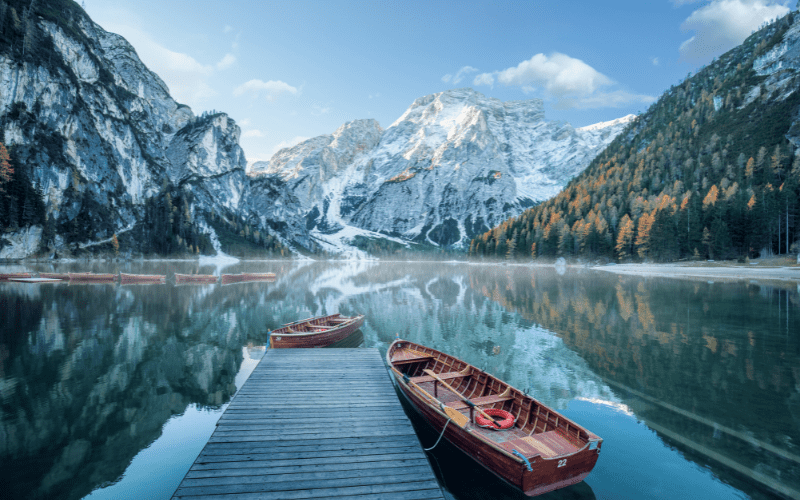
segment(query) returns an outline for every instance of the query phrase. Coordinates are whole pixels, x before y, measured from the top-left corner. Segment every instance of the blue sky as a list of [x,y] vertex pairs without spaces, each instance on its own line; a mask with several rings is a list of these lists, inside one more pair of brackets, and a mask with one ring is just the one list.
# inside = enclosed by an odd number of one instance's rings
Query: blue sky
[[469,87],[501,100],[543,99],[547,120],[564,120],[578,127],[644,111],[665,90],[742,41],[760,25],[795,8],[795,1],[781,0],[493,1],[327,1],[81,0],[92,19],[107,30],[123,35],[136,49],[141,59],[167,83],[174,98],[199,113],[212,109],[228,113],[242,128],[241,144],[249,160],[268,160],[276,150],[315,136],[333,133],[343,122],[374,117],[384,129],[391,125],[416,98],[454,88]]

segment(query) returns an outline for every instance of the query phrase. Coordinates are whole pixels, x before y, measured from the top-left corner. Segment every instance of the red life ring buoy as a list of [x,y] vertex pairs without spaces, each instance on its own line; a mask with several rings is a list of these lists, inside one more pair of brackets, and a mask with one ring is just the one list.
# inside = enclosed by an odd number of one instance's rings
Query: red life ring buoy
[[[515,418],[510,412],[500,409],[491,408],[484,411],[487,415],[504,418],[500,421],[491,421],[485,418],[479,413],[475,415],[476,422],[480,427],[489,428],[496,430],[503,430],[512,427],[515,423]],[[495,424],[499,424],[499,428]]]

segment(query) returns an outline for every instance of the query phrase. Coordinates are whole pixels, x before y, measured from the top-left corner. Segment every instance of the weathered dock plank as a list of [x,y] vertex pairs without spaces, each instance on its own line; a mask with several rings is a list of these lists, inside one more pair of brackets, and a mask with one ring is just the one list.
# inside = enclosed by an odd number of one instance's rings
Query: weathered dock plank
[[270,349],[228,406],[218,422],[216,429],[173,495],[173,500],[336,499],[438,500],[444,498],[426,456],[408,419],[403,411],[377,349]]

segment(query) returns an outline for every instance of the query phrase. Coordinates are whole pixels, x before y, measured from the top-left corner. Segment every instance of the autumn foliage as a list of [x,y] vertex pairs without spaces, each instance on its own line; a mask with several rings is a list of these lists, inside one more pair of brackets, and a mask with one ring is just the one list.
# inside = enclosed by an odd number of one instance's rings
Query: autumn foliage
[[800,159],[794,145],[786,138],[800,109],[800,88],[787,96],[786,89],[769,92],[764,84],[759,98],[748,97],[748,92],[767,78],[754,72],[753,61],[780,41],[796,14],[791,13],[748,38],[743,44],[677,86],[671,88],[607,147],[580,175],[572,180],[561,193],[473,239],[470,255],[501,258],[603,257],[614,260],[645,260],[668,261],[687,258],[742,258],[767,253],[787,253],[798,238],[800,226]]

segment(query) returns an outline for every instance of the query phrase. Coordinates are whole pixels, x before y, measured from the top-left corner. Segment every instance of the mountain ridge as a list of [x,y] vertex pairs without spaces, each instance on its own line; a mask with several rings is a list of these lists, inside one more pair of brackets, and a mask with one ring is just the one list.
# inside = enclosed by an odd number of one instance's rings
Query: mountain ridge
[[[356,233],[371,239],[384,239],[446,247],[464,247],[471,236],[507,214],[514,214],[554,194],[573,176],[584,168],[590,159],[632,120],[631,116],[580,130],[566,123],[545,121],[542,100],[501,101],[467,88],[440,92],[417,98],[399,118],[383,131],[375,120],[347,122],[334,134],[313,138],[277,152],[270,161],[257,163],[249,170],[252,176],[275,176],[292,183],[294,191],[306,193],[300,205],[307,211],[307,225],[316,239],[332,250],[340,248]],[[370,140],[353,146],[359,149],[349,151],[350,164],[327,146],[340,131],[361,127]],[[320,187],[323,181],[334,185],[338,192]],[[340,173],[339,178],[319,177],[322,171],[331,174]]]
[[615,260],[740,259],[797,251],[800,187],[800,157],[796,146],[800,145],[800,17],[794,11],[749,36],[743,43],[668,90],[621,134],[554,198],[499,225],[472,240],[470,254],[495,258],[558,258]]
[[241,130],[227,114],[212,111],[196,116],[189,107],[172,100],[165,82],[143,64],[128,41],[98,26],[72,0],[54,0],[45,4],[7,0],[20,22],[4,17],[0,32],[0,84],[11,90],[0,95],[0,141],[8,146],[16,171],[7,194],[0,195],[0,259],[34,256],[67,257],[95,254],[196,256],[231,252],[240,255],[333,253],[364,256],[363,244],[401,248],[415,246],[462,249],[481,231],[555,194],[627,125],[624,118],[602,128],[576,129],[567,123],[546,121],[541,100],[503,102],[470,89],[455,89],[420,97],[386,130],[370,119],[345,123],[330,135],[316,137],[277,152],[269,161],[248,165],[239,143]]

